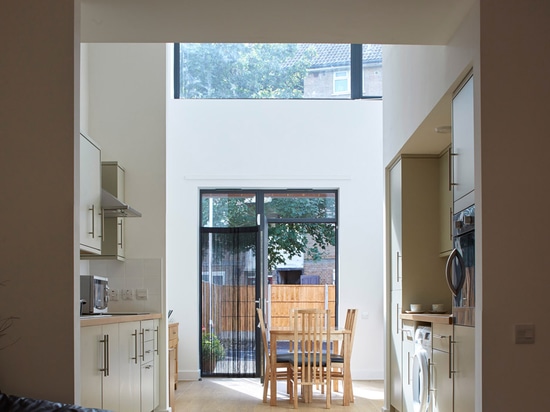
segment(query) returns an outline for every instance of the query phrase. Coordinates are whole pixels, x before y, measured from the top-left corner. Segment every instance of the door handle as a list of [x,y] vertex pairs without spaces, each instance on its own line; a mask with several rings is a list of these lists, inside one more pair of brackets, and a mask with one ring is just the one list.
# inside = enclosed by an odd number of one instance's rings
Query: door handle
[[[447,259],[445,271],[447,284],[452,293],[455,298],[462,288],[465,280],[464,271],[465,265],[462,257],[458,250],[454,248]],[[458,284],[454,286],[452,279],[452,263],[456,257],[460,267],[460,271],[458,275]]]

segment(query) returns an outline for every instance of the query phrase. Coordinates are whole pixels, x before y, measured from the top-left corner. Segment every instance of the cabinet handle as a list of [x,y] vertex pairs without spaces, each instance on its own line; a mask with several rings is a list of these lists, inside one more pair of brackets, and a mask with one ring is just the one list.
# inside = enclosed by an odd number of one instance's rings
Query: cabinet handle
[[141,354],[140,356],[143,361],[145,357],[144,333],[144,329],[142,329],[140,333],[141,337]]
[[103,372],[103,376],[105,377],[109,376],[109,335],[105,334],[107,335],[104,335],[102,340],[99,341],[104,344],[103,345],[103,368],[100,369],[101,372]]
[[91,238],[95,238],[95,206],[93,203],[91,207],[87,210],[91,211],[92,217],[92,228],[91,232],[87,232],[93,237]]
[[449,209],[449,237],[452,242],[453,239],[453,210],[451,206]]
[[448,169],[448,190],[451,191],[452,187],[457,185],[457,183],[452,182],[452,156],[457,156],[457,154],[452,152],[451,147],[449,147],[448,152],[449,156]]
[[401,255],[399,251],[397,251],[396,254],[396,278],[398,283],[401,279],[400,272],[400,261],[402,256]]
[[134,362],[136,365],[138,362],[138,341],[137,330],[134,330],[134,332],[132,335],[134,338],[134,344],[135,356],[131,358]]
[[105,234],[104,227],[104,210],[102,207],[100,215],[101,217],[101,234],[97,237],[101,237],[103,242],[104,240],[104,232]]
[[158,350],[159,342],[159,329],[158,325],[155,329],[156,339],[156,349],[155,347],[154,351],[158,356],[159,352],[159,348]]
[[399,334],[401,333],[401,331],[399,327],[399,323],[400,319],[399,320],[400,311],[400,307],[398,303],[396,305],[396,326],[396,333]]
[[118,223],[119,228],[120,230],[120,234],[119,239],[120,237],[120,242],[118,244],[121,249],[123,246],[123,222],[121,218]]
[[451,336],[449,336],[449,374],[448,378],[451,379],[452,379],[452,374],[456,372],[453,370],[452,369],[452,353],[451,355],[452,349],[452,344],[457,343],[451,339]]
[[407,361],[407,383],[410,387],[411,383],[411,365],[410,367],[411,361],[410,363],[411,357],[411,353],[409,352],[407,352],[408,356]]

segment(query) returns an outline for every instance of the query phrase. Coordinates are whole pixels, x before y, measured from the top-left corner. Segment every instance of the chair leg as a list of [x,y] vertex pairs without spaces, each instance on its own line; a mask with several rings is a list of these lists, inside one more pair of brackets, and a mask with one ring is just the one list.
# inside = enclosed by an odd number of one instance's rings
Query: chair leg
[[266,403],[267,403],[267,394],[270,381],[270,376],[267,375],[269,374],[264,374],[263,391],[263,402]]

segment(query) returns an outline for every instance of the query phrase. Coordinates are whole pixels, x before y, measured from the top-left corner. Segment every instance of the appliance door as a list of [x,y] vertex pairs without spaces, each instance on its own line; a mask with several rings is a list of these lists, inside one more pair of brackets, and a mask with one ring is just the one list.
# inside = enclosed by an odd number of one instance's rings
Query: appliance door
[[93,286],[94,290],[93,295],[93,312],[98,313],[107,312],[108,306],[108,280],[95,277],[93,280]]
[[453,295],[453,315],[455,324],[460,325],[475,326],[475,320],[474,316],[475,312],[475,231],[472,230],[454,238],[454,248],[447,261],[446,268],[446,277],[447,283]]
[[413,404],[414,412],[426,412],[429,404],[429,367],[428,356],[426,350],[419,346],[415,352],[413,363],[413,378],[412,382],[413,398]]

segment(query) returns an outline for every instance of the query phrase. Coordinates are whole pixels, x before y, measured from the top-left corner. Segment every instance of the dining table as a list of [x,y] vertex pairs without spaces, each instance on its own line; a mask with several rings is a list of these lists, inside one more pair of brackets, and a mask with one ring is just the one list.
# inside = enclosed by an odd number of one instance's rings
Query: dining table
[[[349,406],[351,397],[351,389],[350,355],[347,350],[350,346],[349,342],[351,335],[351,331],[347,329],[337,328],[331,328],[330,333],[330,339],[333,343],[333,348],[334,354],[339,354],[338,350],[339,342],[343,342],[344,353],[343,354],[344,359],[343,406]],[[276,327],[269,330],[270,340],[270,353],[274,355],[271,356],[271,370],[275,371],[276,356],[277,350],[277,342],[292,341],[294,338],[294,328],[290,327]],[[276,373],[271,373],[270,390],[270,406],[277,406],[277,380]]]

